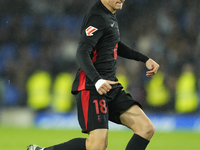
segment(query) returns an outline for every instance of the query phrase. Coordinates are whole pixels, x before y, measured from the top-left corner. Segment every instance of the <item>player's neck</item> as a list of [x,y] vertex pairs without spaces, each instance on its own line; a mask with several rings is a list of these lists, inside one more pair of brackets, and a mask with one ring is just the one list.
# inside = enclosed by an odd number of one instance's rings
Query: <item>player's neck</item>
[[104,0],[100,0],[103,5],[113,14],[115,14],[117,10],[113,9],[109,4],[108,6],[108,2],[107,4]]

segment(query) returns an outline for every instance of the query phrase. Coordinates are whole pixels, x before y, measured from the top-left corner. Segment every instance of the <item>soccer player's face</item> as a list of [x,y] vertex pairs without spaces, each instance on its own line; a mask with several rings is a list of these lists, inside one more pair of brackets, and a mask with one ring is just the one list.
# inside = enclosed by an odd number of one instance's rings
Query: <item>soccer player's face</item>
[[102,0],[103,4],[106,5],[107,8],[113,13],[117,12],[115,11],[118,10],[122,9],[123,4],[125,0]]

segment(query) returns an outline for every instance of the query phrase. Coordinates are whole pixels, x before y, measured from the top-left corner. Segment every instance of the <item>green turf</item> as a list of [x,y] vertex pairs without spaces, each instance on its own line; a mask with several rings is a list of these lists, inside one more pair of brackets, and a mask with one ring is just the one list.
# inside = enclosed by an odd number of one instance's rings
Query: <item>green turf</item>
[[[26,146],[30,144],[37,144],[41,146],[47,146],[61,143],[66,141],[72,138],[79,137],[87,137],[87,135],[83,134],[79,131],[69,130],[48,130],[32,128],[27,129],[21,128],[0,127],[0,150],[26,150]],[[160,132],[156,132],[156,133],[153,138],[148,147],[147,150],[199,150],[200,148],[200,133],[190,132],[165,132],[167,133]],[[124,150],[126,145],[128,141],[132,135],[132,131],[119,131],[115,132],[113,131],[109,131],[109,142],[107,150]]]

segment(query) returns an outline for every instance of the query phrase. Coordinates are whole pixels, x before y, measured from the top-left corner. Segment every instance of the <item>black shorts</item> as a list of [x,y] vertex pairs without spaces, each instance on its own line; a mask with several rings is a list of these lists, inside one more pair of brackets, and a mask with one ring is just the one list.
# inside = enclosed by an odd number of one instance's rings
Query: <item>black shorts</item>
[[87,133],[95,129],[108,129],[108,120],[109,120],[118,124],[121,124],[120,118],[119,118],[121,114],[133,105],[137,105],[141,107],[141,106],[137,101],[133,100],[132,96],[120,88],[116,88],[111,90],[111,91],[104,95],[99,95],[97,91],[95,90],[84,90],[79,92],[74,96],[76,96],[78,115],[78,119],[83,133]]

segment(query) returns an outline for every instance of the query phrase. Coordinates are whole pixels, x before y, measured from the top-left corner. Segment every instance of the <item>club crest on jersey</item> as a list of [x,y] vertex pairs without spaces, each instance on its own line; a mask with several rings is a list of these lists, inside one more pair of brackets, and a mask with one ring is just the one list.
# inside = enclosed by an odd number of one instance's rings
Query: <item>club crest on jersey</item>
[[98,30],[98,29],[92,26],[89,26],[85,31],[87,36],[93,36],[93,33]]

